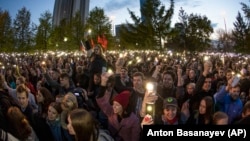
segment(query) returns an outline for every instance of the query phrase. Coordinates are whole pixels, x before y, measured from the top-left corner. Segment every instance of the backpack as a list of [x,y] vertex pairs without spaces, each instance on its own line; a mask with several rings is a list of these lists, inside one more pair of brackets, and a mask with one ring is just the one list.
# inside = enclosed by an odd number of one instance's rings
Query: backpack
[[113,137],[110,135],[108,130],[100,129],[99,130],[98,141],[114,141]]

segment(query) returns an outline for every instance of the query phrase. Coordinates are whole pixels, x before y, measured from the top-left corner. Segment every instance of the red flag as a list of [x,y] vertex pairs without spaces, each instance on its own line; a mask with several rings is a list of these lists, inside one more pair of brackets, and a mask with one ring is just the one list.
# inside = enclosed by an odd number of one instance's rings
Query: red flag
[[107,51],[107,47],[108,41],[104,35],[103,34],[102,41],[102,45],[105,51],[106,49]]
[[98,35],[97,39],[97,43],[101,44],[101,46],[103,42],[101,37]]

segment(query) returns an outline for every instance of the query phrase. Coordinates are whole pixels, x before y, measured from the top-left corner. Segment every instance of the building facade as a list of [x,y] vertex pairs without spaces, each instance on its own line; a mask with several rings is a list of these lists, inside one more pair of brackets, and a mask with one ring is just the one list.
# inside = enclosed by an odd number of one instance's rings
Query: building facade
[[90,0],[55,0],[53,15],[53,25],[56,26],[60,25],[60,22],[65,19],[67,21],[71,21],[69,20],[73,18],[76,13],[77,12],[79,11],[82,18],[82,22],[85,23],[89,13],[89,8]]

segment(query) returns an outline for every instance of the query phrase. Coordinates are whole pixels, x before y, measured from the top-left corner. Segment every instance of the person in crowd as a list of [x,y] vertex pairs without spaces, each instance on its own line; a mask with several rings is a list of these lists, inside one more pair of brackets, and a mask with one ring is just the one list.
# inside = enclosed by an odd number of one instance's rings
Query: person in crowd
[[130,77],[128,75],[128,69],[126,67],[122,67],[120,70],[120,72],[117,76],[116,74],[115,81],[115,87],[114,87],[118,93],[128,88],[128,87],[132,87],[133,85],[133,84]]
[[213,116],[213,124],[216,125],[228,125],[228,116],[225,112],[219,111],[218,111],[214,113]]
[[23,84],[20,85],[18,85],[16,90],[18,102],[20,106],[20,109],[22,112],[27,118],[30,123],[32,122],[33,115],[39,111],[31,106],[33,105],[30,104],[28,96],[29,96],[29,91],[25,85]]
[[219,110],[224,112],[228,115],[229,119],[229,124],[231,124],[240,118],[243,108],[243,104],[239,97],[240,93],[240,84],[238,83],[234,86],[232,86],[232,80],[234,79],[230,79],[227,85],[226,86],[224,85],[215,97],[216,104]]
[[195,70],[193,69],[189,69],[188,75],[187,78],[183,80],[184,82],[183,86],[185,87],[187,84],[192,83],[196,83],[197,81],[197,75]]
[[177,99],[173,97],[168,97],[164,99],[162,110],[163,111],[161,115],[155,115],[155,119],[152,115],[146,115],[143,119],[141,123],[142,127],[144,125],[156,124],[157,126],[158,124],[163,125],[178,125],[185,124],[184,115],[182,114],[178,105]]
[[9,108],[7,114],[9,125],[9,132],[14,136],[20,140],[31,141],[39,141],[39,140],[36,134],[25,115],[21,112],[19,108],[15,106]]
[[243,124],[241,125],[246,124],[250,124],[250,101],[247,101],[244,106],[242,112],[241,117],[237,122],[236,120],[235,124]]
[[54,101],[55,101],[55,99],[51,93],[47,88],[43,87],[42,87],[38,89],[38,92],[36,96],[36,100],[38,104],[38,114],[42,116],[41,117],[45,118],[47,115],[48,108],[50,103]]
[[107,85],[108,78],[111,76],[107,73],[103,73],[102,76],[101,84],[101,88],[100,92],[97,97],[97,102],[102,111],[107,115],[109,124],[108,128],[111,134],[114,138],[117,141],[122,141],[120,140],[127,141],[139,141],[141,131],[139,118],[132,112],[128,108],[131,92],[127,90],[123,91],[115,96],[113,100],[111,105],[109,101],[110,96],[110,92],[106,91],[105,88]]
[[67,127],[70,134],[74,136],[75,140],[76,141],[114,141],[113,137],[109,134],[109,132],[100,128],[99,127],[97,122],[93,116],[87,110],[78,108],[70,112],[67,119],[68,119],[68,123]]
[[187,124],[199,125],[200,124],[205,125],[209,125],[213,123],[212,114],[213,116],[214,110],[214,102],[212,97],[210,96],[205,96],[205,98],[204,96],[200,102],[199,108],[198,111],[196,111],[192,113],[190,113],[190,115],[187,120],[186,123]]
[[8,94],[8,90],[6,89],[5,88],[5,83],[4,85],[5,80],[4,75],[0,74],[0,110],[1,108],[0,113],[0,129],[4,129],[2,130],[7,131],[7,128],[8,124],[6,116],[7,114],[8,108],[12,106],[16,106],[19,107],[18,101],[13,98],[13,97]]
[[49,130],[51,131],[53,138],[54,141],[73,141],[73,137],[70,135],[68,130],[63,128],[62,127],[61,122],[60,115],[62,111],[61,104],[57,102],[51,102],[48,108],[46,120],[47,125],[49,126]]
[[196,83],[196,87],[194,95],[192,97],[189,102],[189,106],[190,114],[191,114],[199,109],[201,100],[203,97],[208,96],[212,97],[212,98],[214,102],[213,94],[214,96],[214,90],[211,89],[212,79],[212,75],[211,71],[212,67],[212,62],[208,60],[203,63],[204,67],[203,71],[200,75]]
[[19,76],[16,80],[16,89],[13,89],[8,86],[6,82],[4,82],[6,90],[7,88],[9,93],[14,99],[18,100],[17,93],[17,87],[23,85],[21,86],[26,88],[24,89],[27,89],[28,96],[28,100],[31,106],[34,110],[38,110],[38,107],[34,94],[31,93],[29,88],[26,86],[25,81],[25,77],[21,76]]
[[73,110],[78,108],[78,104],[77,99],[75,95],[72,93],[70,92],[65,95],[64,96],[61,103],[61,107],[63,111],[62,110],[60,117],[61,115],[60,119],[61,117],[61,124],[64,129],[67,129],[67,117],[69,112]]
[[92,88],[93,82],[93,75],[97,73],[101,73],[100,74],[107,71],[108,70],[107,67],[107,61],[105,56],[104,55],[103,50],[101,46],[102,45],[97,45],[93,48],[94,52],[91,54],[90,58],[88,70],[89,70],[89,79],[90,77],[89,84],[89,88],[92,89],[91,86]]
[[8,132],[7,132],[4,130],[0,128],[0,140],[3,141],[19,141],[19,139],[15,137],[11,134]]
[[130,110],[135,113],[140,120],[142,119],[141,115],[142,101],[143,103],[144,94],[146,91],[144,82],[145,82],[144,74],[141,72],[136,72],[132,75],[132,79],[133,87],[131,87],[130,92],[131,90],[131,95],[129,108],[133,108]]

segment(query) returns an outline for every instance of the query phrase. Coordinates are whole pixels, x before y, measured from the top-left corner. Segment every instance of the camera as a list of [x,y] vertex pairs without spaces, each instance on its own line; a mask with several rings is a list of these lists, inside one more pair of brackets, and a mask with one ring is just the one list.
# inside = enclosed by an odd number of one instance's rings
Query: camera
[[154,120],[155,112],[155,104],[151,102],[147,102],[149,103],[146,103],[146,114],[151,115],[151,116]]

